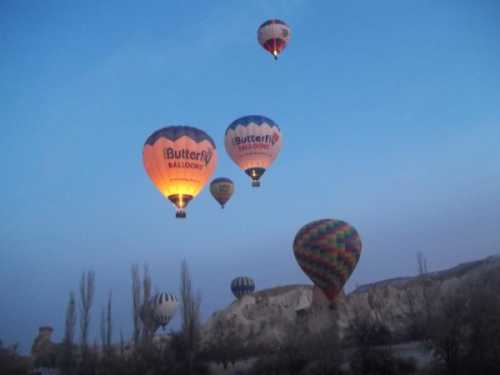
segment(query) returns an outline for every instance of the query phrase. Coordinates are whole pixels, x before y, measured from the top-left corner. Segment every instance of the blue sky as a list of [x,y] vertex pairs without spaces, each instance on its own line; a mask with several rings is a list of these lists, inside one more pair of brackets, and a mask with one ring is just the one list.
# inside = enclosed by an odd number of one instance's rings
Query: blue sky
[[[97,290],[92,331],[97,333],[97,320],[109,289],[114,293],[115,333],[130,334],[130,264],[148,262],[156,289],[177,292],[181,259],[189,262],[195,286],[202,291],[204,317],[233,301],[229,288],[230,279],[241,274],[253,276],[258,289],[292,283],[309,283],[296,264],[291,245],[298,228],[314,219],[333,217],[352,222],[362,236],[365,249],[348,286],[416,272],[416,252],[422,250],[433,270],[500,252],[500,146],[500,4],[496,1],[396,1],[356,2],[263,0],[259,1],[158,1],[145,3],[117,1],[39,2],[3,1],[0,6],[0,129],[1,206],[0,220],[0,340],[19,343],[28,350],[39,325],[53,324],[56,340],[62,335],[65,305],[69,291],[77,289],[81,272],[91,269],[96,271]],[[175,220],[173,207],[157,191],[142,168],[142,146],[149,133],[168,124],[189,124],[206,130],[215,140],[220,161],[215,176],[228,176],[236,182],[236,193],[223,212],[205,189],[189,206],[187,221]],[[249,180],[226,155],[223,145],[224,130],[234,119],[247,114],[264,114],[280,124],[284,141],[281,154],[263,179],[261,189],[251,189]],[[256,29],[264,20],[275,17],[285,19],[292,29],[291,43],[277,62],[256,43]]]

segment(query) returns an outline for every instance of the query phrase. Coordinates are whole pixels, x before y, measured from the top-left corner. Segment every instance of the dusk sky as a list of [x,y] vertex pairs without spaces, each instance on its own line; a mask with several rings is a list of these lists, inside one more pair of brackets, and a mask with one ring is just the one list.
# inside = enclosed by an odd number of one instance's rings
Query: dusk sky
[[[433,271],[500,252],[500,2],[495,0],[335,1],[290,0],[220,1],[1,1],[0,6],[0,196],[0,338],[5,343],[19,342],[27,352],[40,325],[53,325],[55,341],[62,337],[66,304],[70,290],[77,292],[82,271],[96,271],[96,293],[91,331],[98,338],[98,319],[109,290],[113,291],[114,338],[131,335],[131,265],[148,263],[156,290],[178,293],[180,264],[184,258],[189,264],[195,288],[201,290],[203,319],[234,301],[228,284],[236,275],[252,276],[258,290],[280,285],[311,283],[298,266],[291,247],[296,232],[309,221],[332,217],[350,222],[362,236],[363,250],[359,264],[347,285],[348,292],[356,285],[416,273],[416,252],[422,251]],[[189,205],[187,220],[175,220],[175,210],[153,185],[142,167],[143,142],[155,129],[174,124],[188,124],[205,130],[215,140],[219,161],[214,177],[227,176],[236,183],[236,193],[223,211],[206,189]],[[225,128],[236,118],[252,114],[266,115],[281,126],[284,148],[256,190],[248,178],[226,154],[223,141]],[[284,19],[292,29],[291,41],[277,62],[259,46],[255,37],[258,26],[270,17]],[[169,326],[179,327],[178,315]]]

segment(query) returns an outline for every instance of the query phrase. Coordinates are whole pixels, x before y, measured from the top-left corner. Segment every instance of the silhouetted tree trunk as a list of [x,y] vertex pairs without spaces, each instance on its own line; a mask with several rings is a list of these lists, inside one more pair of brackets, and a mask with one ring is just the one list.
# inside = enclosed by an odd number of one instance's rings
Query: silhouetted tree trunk
[[74,345],[76,322],[77,319],[76,314],[76,305],[75,296],[73,291],[70,291],[69,298],[66,310],[65,324],[65,328],[62,349],[62,355],[60,367],[64,374],[69,374],[73,373],[75,363],[74,352]]
[[133,333],[134,347],[137,348],[139,344],[140,335],[141,329],[142,324],[140,319],[141,299],[141,288],[139,268],[137,264],[134,264],[131,269],[132,283],[132,297],[133,307],[132,305],[133,313]]
[[100,323],[100,332],[101,344],[103,351],[106,347],[106,312],[105,308],[102,308],[101,312]]
[[80,323],[81,337],[82,359],[85,360],[87,355],[88,349],[88,334],[91,317],[91,311],[95,289],[95,274],[92,270],[82,274],[80,285]]
[[122,359],[123,359],[125,352],[125,345],[124,340],[123,333],[120,329],[120,355]]
[[110,291],[108,298],[107,310],[106,321],[106,341],[107,351],[111,350],[112,346],[112,294]]
[[425,275],[428,273],[428,269],[427,260],[424,255],[420,250],[419,252],[418,250],[417,255],[418,275],[421,276]]
[[[152,282],[151,277],[149,271],[149,267],[146,265],[144,265],[143,272],[143,278],[142,282],[143,288],[143,300],[140,308],[144,308],[146,304],[148,304],[151,298]],[[142,333],[143,341],[146,346],[150,344],[152,337],[153,333],[147,325],[143,323],[142,326]]]
[[181,266],[181,284],[180,288],[182,321],[182,334],[186,349],[187,370],[189,375],[193,374],[193,364],[195,355],[198,347],[200,336],[200,316],[201,294],[199,293],[195,296],[192,289],[191,276],[186,261],[184,260]]

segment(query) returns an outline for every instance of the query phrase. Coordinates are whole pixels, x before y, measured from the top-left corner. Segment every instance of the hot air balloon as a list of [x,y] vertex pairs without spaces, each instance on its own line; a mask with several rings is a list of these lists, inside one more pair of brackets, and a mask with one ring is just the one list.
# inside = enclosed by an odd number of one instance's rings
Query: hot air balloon
[[289,40],[291,35],[291,31],[288,25],[284,22],[280,20],[276,19],[271,19],[261,24],[258,30],[257,37],[258,35],[258,40],[262,47],[272,54],[275,60],[277,60],[278,56],[286,46]]
[[218,201],[223,209],[225,204],[229,200],[234,192],[234,185],[233,181],[228,178],[221,177],[213,180],[210,184],[210,191],[213,197]]
[[157,293],[152,299],[150,303],[153,317],[156,323],[162,326],[164,329],[174,315],[177,309],[178,304],[177,299],[174,294],[166,293]]
[[231,285],[231,290],[235,297],[239,299],[240,299],[244,296],[252,293],[255,289],[255,285],[253,280],[249,277],[241,276],[243,277],[238,277],[232,280]]
[[202,189],[215,170],[217,160],[216,147],[211,137],[201,130],[188,126],[170,126],[158,130],[148,137],[144,145],[143,154],[143,162],[147,173],[160,192],[174,204],[177,210],[176,217],[181,218],[186,217],[185,209],[187,205]]
[[281,148],[282,140],[282,136],[279,126],[272,120],[266,117],[257,115],[242,117],[232,122],[226,130],[225,135],[225,147],[227,152],[232,159],[252,180],[252,186],[256,187],[260,186],[260,178],[269,167],[277,156]]
[[316,286],[320,288],[331,303],[342,290],[344,285],[356,266],[361,254],[362,245],[361,240],[355,228],[343,221],[334,219],[324,219],[309,223],[300,229],[295,238],[293,246],[294,254],[299,265]]

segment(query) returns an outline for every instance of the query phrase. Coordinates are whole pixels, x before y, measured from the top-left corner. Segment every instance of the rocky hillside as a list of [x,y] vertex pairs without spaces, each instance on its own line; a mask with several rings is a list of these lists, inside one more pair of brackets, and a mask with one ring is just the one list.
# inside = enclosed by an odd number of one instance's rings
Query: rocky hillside
[[339,296],[332,307],[320,291],[309,285],[297,285],[283,286],[259,291],[235,301],[226,308],[213,314],[203,327],[203,341],[207,343],[228,334],[235,335],[245,342],[252,342],[258,345],[282,342],[290,328],[301,322],[312,332],[320,331],[336,322],[340,329],[341,337],[345,336],[349,322],[356,316],[361,314],[381,320],[394,335],[403,334],[407,328],[409,319],[448,295],[468,286],[481,283],[490,284],[496,282],[500,288],[500,256],[496,255],[478,261],[462,264],[447,270],[430,273],[423,276],[391,279],[361,286],[347,296],[343,295]]

